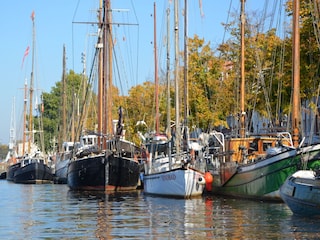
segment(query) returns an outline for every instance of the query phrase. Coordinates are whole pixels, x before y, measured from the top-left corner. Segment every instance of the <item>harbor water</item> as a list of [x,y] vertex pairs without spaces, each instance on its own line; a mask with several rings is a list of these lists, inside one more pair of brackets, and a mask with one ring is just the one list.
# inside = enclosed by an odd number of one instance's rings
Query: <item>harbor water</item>
[[50,184],[34,185],[15,184],[1,179],[0,184],[0,205],[1,209],[0,226],[0,239],[193,239],[320,239],[320,219],[311,219],[294,216],[284,203],[276,203],[234,199],[214,196],[207,196],[191,199],[175,199],[147,196],[141,191],[108,194],[93,192],[71,192],[67,185]]

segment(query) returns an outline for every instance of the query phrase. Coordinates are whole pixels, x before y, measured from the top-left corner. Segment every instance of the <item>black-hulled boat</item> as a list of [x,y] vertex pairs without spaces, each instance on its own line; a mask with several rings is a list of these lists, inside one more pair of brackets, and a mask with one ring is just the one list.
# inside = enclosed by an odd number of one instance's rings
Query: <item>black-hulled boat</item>
[[[41,152],[40,149],[44,149],[44,147],[40,148],[35,144],[34,139],[34,133],[40,133],[40,140],[41,142],[43,130],[41,129],[35,130],[33,122],[33,102],[34,98],[33,94],[34,90],[34,83],[35,43],[35,14],[33,11],[31,16],[33,28],[32,37],[33,35],[32,53],[32,66],[30,82],[29,95],[29,101],[26,101],[27,95],[27,82],[25,82],[25,87],[23,122],[23,135],[22,150],[19,155],[21,158],[17,160],[18,164],[15,164],[9,167],[8,175],[7,179],[12,181],[16,183],[28,183],[32,184],[37,183],[43,183],[52,182],[53,178],[53,173],[51,168],[49,165],[49,160],[46,155]],[[28,115],[29,119],[27,122],[27,102],[29,105],[29,110]],[[37,117],[39,120],[42,116],[39,110]],[[40,146],[44,145],[42,142],[42,144],[38,142]],[[28,145],[25,144],[28,142]],[[29,50],[29,46],[27,49]]]
[[[81,138],[81,142],[82,148],[77,153],[75,158],[71,160],[68,167],[67,182],[68,185],[71,190],[105,191],[120,191],[133,190],[137,188],[139,182],[140,172],[140,165],[137,160],[135,160],[134,156],[125,151],[122,152],[121,156],[116,153],[112,153],[109,151],[101,151],[97,150],[97,135],[86,135]],[[127,141],[123,141],[123,149],[128,149],[128,145],[132,145],[131,150],[135,149],[134,145]]]
[[[67,183],[70,189],[75,190],[112,190],[116,191],[137,189],[140,176],[140,165],[136,157],[135,152],[137,148],[134,144],[125,140],[122,131],[122,109],[119,109],[119,116],[118,127],[115,132],[114,124],[112,127],[111,95],[108,91],[112,91],[111,86],[106,87],[106,82],[110,80],[112,70],[110,65],[110,68],[104,67],[99,72],[98,96],[97,101],[98,110],[97,119],[97,128],[98,134],[89,136],[85,136],[80,139],[80,144],[81,148],[76,152],[76,156],[71,160],[68,166]],[[108,37],[111,31],[110,27],[111,13],[108,9],[110,6],[109,2],[104,0],[99,13],[104,22],[100,22],[101,29],[98,30],[103,34],[98,39],[96,46],[107,46],[111,38]],[[102,51],[108,47],[97,47],[94,61],[99,61],[99,66],[107,66],[112,55],[111,51]],[[80,125],[78,129],[84,128]],[[78,122],[82,124],[82,120]]]
[[0,179],[6,179],[7,174],[6,170],[4,173],[3,171],[0,175]]
[[7,170],[7,174],[6,179],[9,181],[14,181],[14,174],[16,170],[20,168],[21,164],[22,163],[18,162],[16,163],[15,163],[9,166]]
[[20,165],[20,166],[15,169],[13,173],[13,182],[18,183],[30,184],[45,183],[51,183],[53,180],[53,176],[52,169],[48,166],[47,161],[41,154],[37,153],[33,156],[26,156],[21,160]]

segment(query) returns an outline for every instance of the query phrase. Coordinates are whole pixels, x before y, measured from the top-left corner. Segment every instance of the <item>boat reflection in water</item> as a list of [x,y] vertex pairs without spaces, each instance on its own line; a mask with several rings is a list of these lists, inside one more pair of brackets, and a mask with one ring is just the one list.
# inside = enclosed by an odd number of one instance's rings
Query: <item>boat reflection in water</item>
[[[108,194],[101,192],[73,192],[69,191],[68,195],[70,199],[74,200],[79,212],[80,224],[74,227],[81,231],[87,231],[90,223],[95,229],[95,237],[101,239],[124,238],[147,239],[155,238],[160,239],[264,239],[277,239],[281,238],[290,239],[294,238],[299,239],[306,237],[311,238],[315,236],[318,227],[320,227],[320,223],[313,222],[313,227],[309,226],[309,232],[305,232],[306,226],[299,225],[298,221],[284,203],[264,202],[251,201],[240,199],[224,198],[208,196],[207,197],[188,199],[179,199],[159,197],[144,195],[141,191],[119,192]],[[93,226],[92,218],[96,218],[96,225]],[[93,202],[96,207],[92,207]]]
[[[68,190],[68,196],[70,200],[76,200],[81,214],[84,218],[88,218],[88,223],[92,222],[92,218],[96,219],[96,224],[94,234],[97,239],[105,239],[133,237],[133,233],[137,237],[136,232],[140,227],[140,217],[144,215],[139,210],[139,200],[141,194],[140,190],[124,192],[126,191],[105,193],[105,191],[76,191]],[[86,219],[82,219],[82,225],[76,226],[84,231],[89,227],[83,224]],[[145,237],[142,233],[141,238]]]
[[36,184],[27,185],[15,184],[9,181],[0,181],[0,187],[6,194],[1,195],[0,208],[6,210],[1,212],[4,221],[0,221],[0,239],[35,239],[39,237],[49,239],[180,239],[313,239],[320,239],[320,221],[309,218],[300,218],[292,214],[291,210],[283,203],[260,202],[210,196],[204,196],[200,198],[185,199],[163,198],[146,195],[140,190],[125,192],[106,193],[97,191],[91,192],[82,191],[76,192],[69,190],[68,186],[63,184]]

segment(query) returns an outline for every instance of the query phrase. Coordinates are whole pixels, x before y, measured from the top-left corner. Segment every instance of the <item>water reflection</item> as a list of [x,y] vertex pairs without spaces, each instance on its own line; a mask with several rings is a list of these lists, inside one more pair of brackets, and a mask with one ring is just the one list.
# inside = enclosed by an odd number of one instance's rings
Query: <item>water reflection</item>
[[1,212],[0,225],[0,239],[30,239],[41,238],[54,239],[58,238],[67,239],[197,239],[314,239],[320,237],[318,232],[320,225],[319,219],[311,219],[294,216],[286,205],[281,203],[270,203],[250,201],[210,196],[184,200],[146,196],[140,191],[112,193],[96,192],[71,192],[66,185],[26,185],[12,184],[0,181],[0,190],[1,194],[0,203]]

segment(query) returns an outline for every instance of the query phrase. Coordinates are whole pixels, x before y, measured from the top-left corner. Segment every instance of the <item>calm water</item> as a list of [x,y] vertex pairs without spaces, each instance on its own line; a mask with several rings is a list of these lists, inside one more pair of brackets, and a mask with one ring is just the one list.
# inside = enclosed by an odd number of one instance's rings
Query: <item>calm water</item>
[[188,200],[163,198],[146,196],[140,191],[119,194],[77,193],[71,192],[66,185],[20,185],[0,180],[0,205],[1,209],[0,224],[0,239],[202,239],[206,238],[217,239],[320,239],[320,221],[315,219],[300,218],[292,214],[284,203],[267,203],[251,201],[230,199],[219,197],[205,197]]

